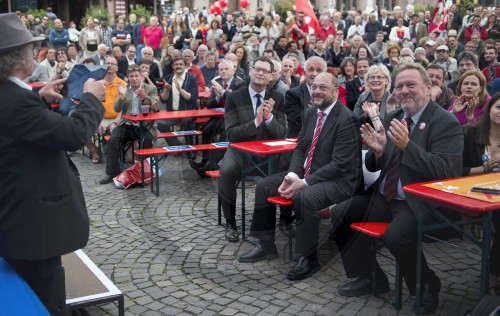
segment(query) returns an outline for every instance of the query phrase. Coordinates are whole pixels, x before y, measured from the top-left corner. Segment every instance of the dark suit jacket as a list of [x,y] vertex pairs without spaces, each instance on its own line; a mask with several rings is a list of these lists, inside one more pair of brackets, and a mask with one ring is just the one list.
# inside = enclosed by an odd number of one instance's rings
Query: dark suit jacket
[[100,101],[89,93],[85,93],[71,118],[62,116],[50,110],[37,94],[22,88],[10,81],[0,80],[0,97],[3,101],[0,113],[0,160],[2,167],[0,171],[0,237],[0,256],[11,259],[40,260],[56,257],[84,247],[87,243],[89,231],[89,220],[78,171],[65,152],[79,150],[94,134],[103,117],[104,109]]
[[[220,97],[225,100],[229,94],[242,88],[246,86],[246,82],[243,80],[237,77],[233,77],[231,84],[228,88],[227,91]],[[214,90],[215,89],[212,89],[211,94],[207,102],[207,108],[215,108],[220,107],[220,99],[218,103],[216,99],[216,94]],[[222,79],[219,78],[215,80],[220,84],[223,85]]]
[[[410,137],[410,141],[402,155],[399,167],[400,180],[403,186],[414,183],[462,176],[463,133],[460,124],[453,115],[434,102],[430,101],[412,131]],[[379,178],[371,187],[378,191],[381,180],[385,178],[395,147],[392,141],[388,140],[386,147],[380,159],[376,160],[372,150],[368,151],[364,161],[369,171],[382,170]],[[407,202],[415,216],[418,209],[428,209],[436,207],[410,196],[406,195]],[[400,109],[390,113],[384,122],[385,131],[394,117],[401,120],[405,113]]]
[[[186,77],[181,87],[192,95],[189,100],[185,100],[181,95],[179,98],[179,105],[178,110],[192,110],[197,109],[198,89],[198,84],[195,76],[188,73],[185,73]],[[172,101],[173,102],[172,92],[171,90],[166,101],[166,107],[167,111],[173,111]],[[173,73],[165,78],[168,84],[173,85],[172,81],[175,76]],[[165,100],[161,100],[162,102]]]
[[228,37],[228,41],[232,41],[232,39],[236,33],[236,26],[233,22],[231,25],[231,29],[229,31],[228,29],[228,25],[227,23],[222,25],[222,30],[225,35],[226,33]]
[[[352,196],[355,192],[360,190],[362,181],[361,156],[361,140],[359,130],[359,124],[357,118],[341,103],[337,101],[328,116],[323,126],[316,145],[313,156],[310,173],[305,179],[309,186],[320,182],[329,181],[335,186],[331,191],[337,191],[345,198]],[[316,125],[318,111],[317,108],[310,108],[305,112],[303,127],[298,137],[298,144],[293,153],[292,159],[288,170],[303,178],[305,171],[304,166],[313,138]]]
[[477,131],[477,127],[469,127],[465,129],[464,138],[463,164],[462,176],[469,176],[471,168],[483,165],[482,157],[485,151],[485,145],[480,144],[476,141]]
[[349,109],[353,110],[357,101],[359,97],[359,96],[364,92],[360,90],[361,88],[361,83],[359,78],[355,77],[354,79],[346,83],[346,89],[347,93],[346,98],[347,104],[346,104]]
[[345,53],[342,47],[341,46],[338,54],[335,53],[333,46],[330,50],[331,58],[332,56],[333,67],[338,68],[339,68],[342,61],[345,57]]
[[[226,133],[229,142],[236,142],[271,139],[282,138],[285,134],[285,120],[283,96],[278,92],[266,88],[265,100],[272,98],[275,102],[273,110],[273,118],[268,127],[264,122],[257,128],[254,123],[255,115],[248,87],[245,87],[229,94],[226,99],[225,112],[224,116]],[[239,159],[239,153],[235,152],[232,148],[228,148],[226,155],[234,155],[235,159]]]
[[121,57],[123,58],[118,59],[118,72],[126,77],[127,76],[128,66],[129,68],[128,62],[126,57]]
[[310,94],[305,82],[297,87],[288,90],[285,95],[285,105],[284,110],[287,118],[288,128],[286,134],[287,137],[297,137],[302,127],[303,114],[309,106],[310,100]]

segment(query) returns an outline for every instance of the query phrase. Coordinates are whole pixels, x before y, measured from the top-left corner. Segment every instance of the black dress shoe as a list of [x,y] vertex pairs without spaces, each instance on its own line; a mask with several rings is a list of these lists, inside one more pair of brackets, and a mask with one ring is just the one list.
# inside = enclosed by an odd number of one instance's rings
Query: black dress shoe
[[[371,280],[363,277],[359,277],[352,281],[347,283],[340,287],[338,291],[339,295],[346,297],[357,297],[369,294],[371,294],[372,288],[372,284]],[[390,290],[387,278],[378,282],[376,291],[381,294],[382,293],[386,293]]]
[[196,171],[198,171],[201,167],[202,165],[201,164],[196,162],[195,160],[189,159],[188,161],[190,166],[192,166],[190,167]]
[[318,260],[312,260],[306,257],[302,256],[299,260],[297,264],[290,270],[286,276],[288,280],[302,280],[308,278],[320,269],[320,266]]
[[238,242],[239,240],[239,235],[236,227],[232,226],[231,224],[227,224],[226,229],[225,235],[225,239],[229,241],[230,242]]
[[239,255],[238,261],[242,263],[251,263],[260,261],[266,259],[274,259],[278,257],[278,253],[277,249],[275,245],[268,249],[264,249],[259,243],[253,250],[240,256]]
[[107,175],[99,181],[99,184],[107,184],[113,182],[113,178],[115,177],[108,175]]
[[438,308],[439,304],[439,294],[441,286],[441,281],[437,278],[435,279],[438,280],[433,283],[423,283],[421,290],[421,299],[420,297],[421,302],[419,311],[421,315],[426,315],[433,314],[436,309]]

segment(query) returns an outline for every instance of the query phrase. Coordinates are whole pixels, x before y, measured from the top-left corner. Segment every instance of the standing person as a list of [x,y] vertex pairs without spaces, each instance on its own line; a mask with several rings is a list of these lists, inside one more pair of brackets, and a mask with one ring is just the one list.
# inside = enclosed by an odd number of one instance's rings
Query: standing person
[[89,58],[96,54],[98,49],[98,45],[103,43],[103,39],[102,34],[95,26],[93,17],[88,17],[87,22],[87,27],[81,30],[79,38],[79,42],[84,53],[82,59]]
[[[339,287],[338,293],[342,296],[351,297],[369,294],[372,290],[371,275],[376,272],[378,284],[372,284],[380,294],[390,290],[387,277],[377,263],[375,271],[371,271],[370,254],[370,238],[354,231],[350,226],[353,222],[365,221],[386,222],[390,223],[383,237],[385,245],[396,259],[400,267],[402,276],[406,282],[410,295],[415,295],[416,284],[417,242],[417,212],[421,209],[424,225],[441,222],[431,211],[439,212],[444,216],[451,216],[455,220],[457,214],[431,205],[408,195],[403,192],[402,187],[409,184],[461,176],[462,167],[463,133],[459,123],[453,116],[430,99],[431,81],[425,69],[420,64],[404,64],[400,68],[395,81],[395,96],[397,104],[401,104],[401,108],[388,114],[383,126],[377,132],[368,124],[363,125],[361,129],[362,138],[370,149],[365,158],[366,167],[370,171],[382,170],[379,179],[364,192],[334,206],[331,215],[335,240],[339,248],[347,277],[355,279]],[[428,265],[423,252],[421,252],[421,291],[420,312],[424,315],[431,314],[439,305],[440,280]]]
[[106,45],[109,53],[111,49],[113,46],[111,41],[111,37],[112,29],[107,23],[108,23],[108,18],[107,16],[103,16],[100,20],[100,24],[98,28],[102,35],[104,45],[105,43]]
[[[0,254],[28,284],[51,314],[59,314],[63,305],[64,278],[60,256],[84,247],[88,241],[89,231],[89,220],[78,171],[65,152],[74,151],[82,147],[85,140],[91,137],[102,118],[103,110],[100,100],[104,100],[105,91],[103,82],[90,80],[85,83],[81,102],[70,119],[48,110],[47,102],[62,98],[58,90],[65,80],[58,80],[50,83],[36,95],[22,80],[31,74],[33,67],[33,52],[34,44],[45,39],[44,37],[33,37],[15,14],[0,14],[0,28],[4,32],[0,41],[0,95],[3,101],[0,113],[0,136],[1,164],[10,168],[3,168],[0,172],[1,195],[0,222]],[[50,186],[33,184],[34,179],[52,179]]]
[[500,78],[500,63],[497,62],[498,53],[497,49],[493,47],[487,47],[485,50],[484,54],[484,58],[487,64],[487,65],[482,71],[482,72],[486,79],[487,83],[492,84],[492,83],[496,78]]
[[144,42],[145,46],[149,46],[153,48],[154,52],[154,57],[161,58],[162,51],[162,47],[161,42],[164,35],[162,28],[158,26],[158,15],[152,15],[150,19],[150,26],[145,28],[144,38]]
[[121,52],[125,52],[126,50],[127,45],[131,44],[131,36],[129,32],[125,29],[125,22],[123,19],[119,19],[116,25],[116,29],[113,30],[111,34],[111,40],[114,47],[117,46],[123,51]]
[[146,26],[147,19],[146,15],[141,15],[139,22],[134,25],[132,33],[132,42],[135,46],[136,44],[137,52],[137,61],[141,61],[141,51],[144,46],[144,34]]
[[[285,115],[283,110],[284,104],[282,94],[267,88],[274,66],[271,60],[265,57],[259,57],[253,61],[253,66],[250,70],[250,84],[248,88],[243,88],[228,95],[225,104],[225,113],[224,117],[227,137],[229,142],[271,139],[284,137],[285,131]],[[218,192],[226,221],[225,239],[231,242],[237,242],[239,238],[236,223],[236,183],[240,180],[242,168],[240,154],[229,147],[220,165],[220,178],[218,186]]]
[[376,37],[377,33],[382,31],[383,27],[381,23],[377,20],[377,14],[373,12],[370,15],[369,21],[366,23],[365,28],[365,32],[367,39],[367,44],[370,45],[376,41]]
[[56,49],[61,48],[65,48],[68,46],[69,38],[69,34],[67,30],[63,28],[62,20],[58,19],[54,19],[54,26],[55,28],[50,31],[49,36],[50,43],[52,47]]
[[304,17],[306,15],[302,11],[297,13],[297,21],[290,26],[286,33],[286,36],[289,36],[290,33],[294,42],[298,41],[299,37],[307,38],[309,34],[309,27],[304,21]]
[[39,49],[38,54],[38,61],[39,63],[43,61],[45,59],[45,55],[47,51],[50,46],[49,37],[50,39],[50,33],[51,29],[49,25],[49,18],[48,16],[44,16],[41,23],[35,27],[35,36],[40,37],[44,37],[44,40],[39,43],[37,43],[37,48]]

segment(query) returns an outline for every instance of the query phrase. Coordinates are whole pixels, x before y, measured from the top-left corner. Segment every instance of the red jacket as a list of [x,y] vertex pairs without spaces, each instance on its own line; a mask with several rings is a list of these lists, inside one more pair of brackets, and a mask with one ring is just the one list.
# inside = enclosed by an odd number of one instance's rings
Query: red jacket
[[487,31],[484,27],[480,27],[477,29],[473,29],[472,26],[468,26],[470,27],[466,27],[465,32],[465,42],[464,44],[471,40],[471,36],[473,33],[474,32],[479,32],[481,38],[484,42],[488,37],[488,33]]
[[198,93],[205,92],[206,84],[202,73],[199,67],[195,66],[197,65],[192,64],[190,68],[188,69],[188,73],[191,74],[196,77],[198,84]]
[[322,39],[325,43],[327,38],[329,34],[330,35],[336,36],[336,30],[334,25],[332,24],[330,24],[330,26],[328,30],[326,30],[322,24],[316,33],[316,35],[317,37]]

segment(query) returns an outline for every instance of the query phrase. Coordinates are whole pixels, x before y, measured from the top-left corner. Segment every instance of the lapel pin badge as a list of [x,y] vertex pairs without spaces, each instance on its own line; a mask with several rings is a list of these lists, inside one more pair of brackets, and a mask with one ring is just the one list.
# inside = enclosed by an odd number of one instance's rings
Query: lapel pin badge
[[420,130],[424,130],[426,126],[426,125],[423,121],[421,124],[420,122],[419,128]]

